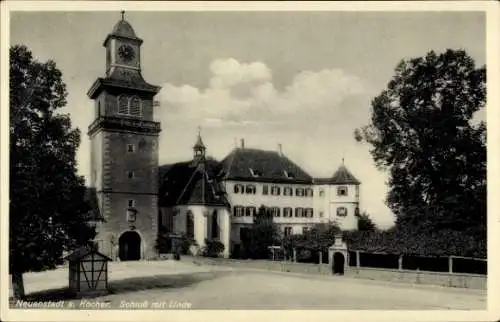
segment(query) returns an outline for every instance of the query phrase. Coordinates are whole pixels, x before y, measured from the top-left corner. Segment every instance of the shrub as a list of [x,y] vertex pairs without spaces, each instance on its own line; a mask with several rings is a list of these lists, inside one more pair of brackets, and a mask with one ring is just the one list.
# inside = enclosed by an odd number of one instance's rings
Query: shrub
[[224,244],[217,240],[215,240],[205,239],[205,245],[203,248],[202,252],[202,256],[207,257],[218,257],[224,250],[225,249]]

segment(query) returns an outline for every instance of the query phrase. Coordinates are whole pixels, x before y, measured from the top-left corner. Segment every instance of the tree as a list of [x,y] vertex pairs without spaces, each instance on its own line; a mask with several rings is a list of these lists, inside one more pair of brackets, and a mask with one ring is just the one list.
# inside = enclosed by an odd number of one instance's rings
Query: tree
[[53,269],[61,258],[63,250],[68,250],[81,245],[87,245],[94,236],[94,229],[86,224],[91,207],[86,197],[86,188],[82,177],[77,176],[75,154],[80,141],[79,129],[72,129],[69,116],[56,113],[66,104],[67,91],[60,72],[53,61],[42,63],[35,60],[29,50],[24,46],[12,46],[10,50],[10,188],[9,273],[12,274],[14,297],[19,298],[24,296],[23,272]]
[[377,229],[377,228],[375,224],[370,217],[366,212],[363,212],[363,213],[359,215],[357,219],[358,219],[357,226],[359,231],[373,231]]
[[272,219],[271,213],[269,209],[262,205],[258,210],[252,226],[248,231],[246,238],[242,239],[242,245],[247,256],[254,259],[258,259],[267,258],[269,254],[269,250],[268,247],[278,243],[279,236],[278,235],[278,230]]
[[397,229],[417,234],[422,233],[430,235],[446,230],[458,231],[486,240],[486,127],[484,122],[472,123],[474,114],[485,106],[486,90],[486,67],[476,68],[474,61],[462,50],[447,50],[439,55],[432,51],[424,57],[400,61],[395,71],[395,75],[383,92],[372,100],[372,115],[370,124],[355,131],[355,139],[369,143],[372,147],[371,153],[378,167],[389,171],[389,188],[387,203],[396,216]]

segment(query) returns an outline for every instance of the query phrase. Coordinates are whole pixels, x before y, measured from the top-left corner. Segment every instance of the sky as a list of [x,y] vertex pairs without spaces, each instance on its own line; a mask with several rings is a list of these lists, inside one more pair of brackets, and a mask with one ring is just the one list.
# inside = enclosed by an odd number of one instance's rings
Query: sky
[[[486,64],[485,15],[477,12],[189,12],[126,12],[125,18],[144,41],[141,50],[142,73],[147,82],[163,87],[156,99],[161,103],[155,110],[155,119],[161,122],[159,164],[189,160],[192,156],[192,148],[199,125],[209,155],[222,160],[243,138],[246,147],[274,150],[281,144],[286,155],[314,177],[330,177],[344,159],[347,167],[361,182],[360,209],[368,212],[379,228],[388,228],[393,222],[394,216],[385,204],[387,174],[376,168],[370,153],[370,146],[354,141],[353,130],[369,123],[372,99],[384,90],[394,73],[394,69],[400,60],[423,56],[431,50],[442,52],[446,49],[465,49],[478,65]],[[71,114],[72,124],[82,130],[82,142],[77,154],[79,173],[88,180],[90,155],[87,127],[93,121],[93,102],[85,95],[95,79],[105,75],[105,50],[102,43],[120,17],[119,11],[95,12],[19,12],[11,14],[10,44],[25,44],[39,61],[54,60],[61,71],[69,93],[67,105],[62,112]],[[477,118],[485,118],[482,112]]]

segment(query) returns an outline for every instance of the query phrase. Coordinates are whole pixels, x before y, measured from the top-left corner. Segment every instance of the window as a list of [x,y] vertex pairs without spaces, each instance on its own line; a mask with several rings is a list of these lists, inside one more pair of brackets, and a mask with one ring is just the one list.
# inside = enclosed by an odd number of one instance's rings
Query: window
[[233,209],[233,215],[236,217],[240,217],[244,215],[244,208],[240,206],[234,206]]
[[244,193],[244,189],[243,185],[237,184],[235,184],[234,187],[234,193]]
[[132,171],[128,171],[127,174],[128,178],[131,179],[135,178],[135,173]]
[[272,207],[271,210],[271,216],[276,217],[280,217],[280,208],[276,207]]
[[268,185],[263,185],[262,190],[262,194],[264,195],[268,195]]
[[301,188],[296,188],[296,193],[295,191],[296,196],[302,197],[304,194],[304,190]]
[[194,217],[192,212],[190,211],[188,211],[186,215],[186,235],[189,237],[193,238],[194,236]]
[[260,170],[249,168],[249,170],[252,176],[255,177],[259,177],[263,174],[262,173]]
[[248,194],[255,194],[256,192],[256,187],[253,185],[246,185],[246,191],[244,191]]
[[135,146],[132,144],[128,144],[127,147],[127,152],[131,153],[135,152]]
[[299,208],[295,208],[295,217],[303,217],[303,208],[297,207]]
[[141,108],[141,101],[139,97],[135,96],[134,95],[131,99],[130,97],[129,108],[129,114],[135,116],[141,116],[142,113]]
[[284,236],[290,236],[292,233],[292,227],[284,227]]
[[324,217],[324,212],[322,211],[319,212],[319,217],[322,218]]
[[128,202],[128,207],[130,208],[135,207],[136,203],[135,200],[131,199],[129,199]]
[[284,187],[284,191],[283,192],[284,196],[292,196],[293,194],[293,189],[290,187]]
[[211,237],[214,239],[218,239],[220,234],[220,231],[218,223],[218,215],[217,210],[214,210],[212,214],[211,233]]
[[286,170],[284,170],[284,173],[285,177],[290,178],[288,179],[293,179],[294,177],[293,173],[290,172]]
[[128,99],[125,95],[121,95],[117,97],[118,107],[118,113],[121,114],[128,114]]
[[305,188],[305,195],[308,197],[313,197],[313,190],[311,188],[307,188],[306,190]]
[[281,190],[279,186],[272,186],[271,189],[271,195],[280,195],[280,190]]
[[355,197],[358,198],[359,198],[359,195],[360,191],[359,186],[356,186],[355,191]]
[[324,197],[325,193],[324,189],[320,189],[319,194],[320,197]]
[[346,196],[348,195],[348,191],[347,187],[343,186],[341,186],[337,188],[337,195],[340,196]]
[[313,209],[311,208],[306,208],[305,211],[305,217],[312,218],[313,216]]
[[256,212],[256,207],[246,207],[245,216],[250,217],[251,217],[255,216]]
[[306,234],[308,232],[309,228],[307,227],[302,227],[302,234]]
[[285,207],[283,210],[283,217],[292,217],[292,208],[288,207]]
[[347,216],[347,208],[343,207],[338,207],[337,210],[337,216]]
[[142,114],[142,104],[141,99],[137,96],[128,97],[124,95],[119,95],[117,98],[118,110],[118,114],[128,115],[135,116],[141,116]]

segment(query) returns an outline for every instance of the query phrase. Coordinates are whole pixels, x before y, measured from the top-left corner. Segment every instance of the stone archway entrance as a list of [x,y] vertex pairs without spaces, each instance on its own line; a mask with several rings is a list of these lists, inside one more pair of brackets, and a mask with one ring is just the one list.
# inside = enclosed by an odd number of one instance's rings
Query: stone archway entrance
[[332,271],[333,269],[333,274],[338,274],[343,275],[344,273],[345,258],[343,254],[339,252],[335,252],[333,256],[333,264]]
[[121,261],[140,260],[141,256],[141,238],[139,234],[134,231],[127,231],[120,236],[119,241],[119,257]]

